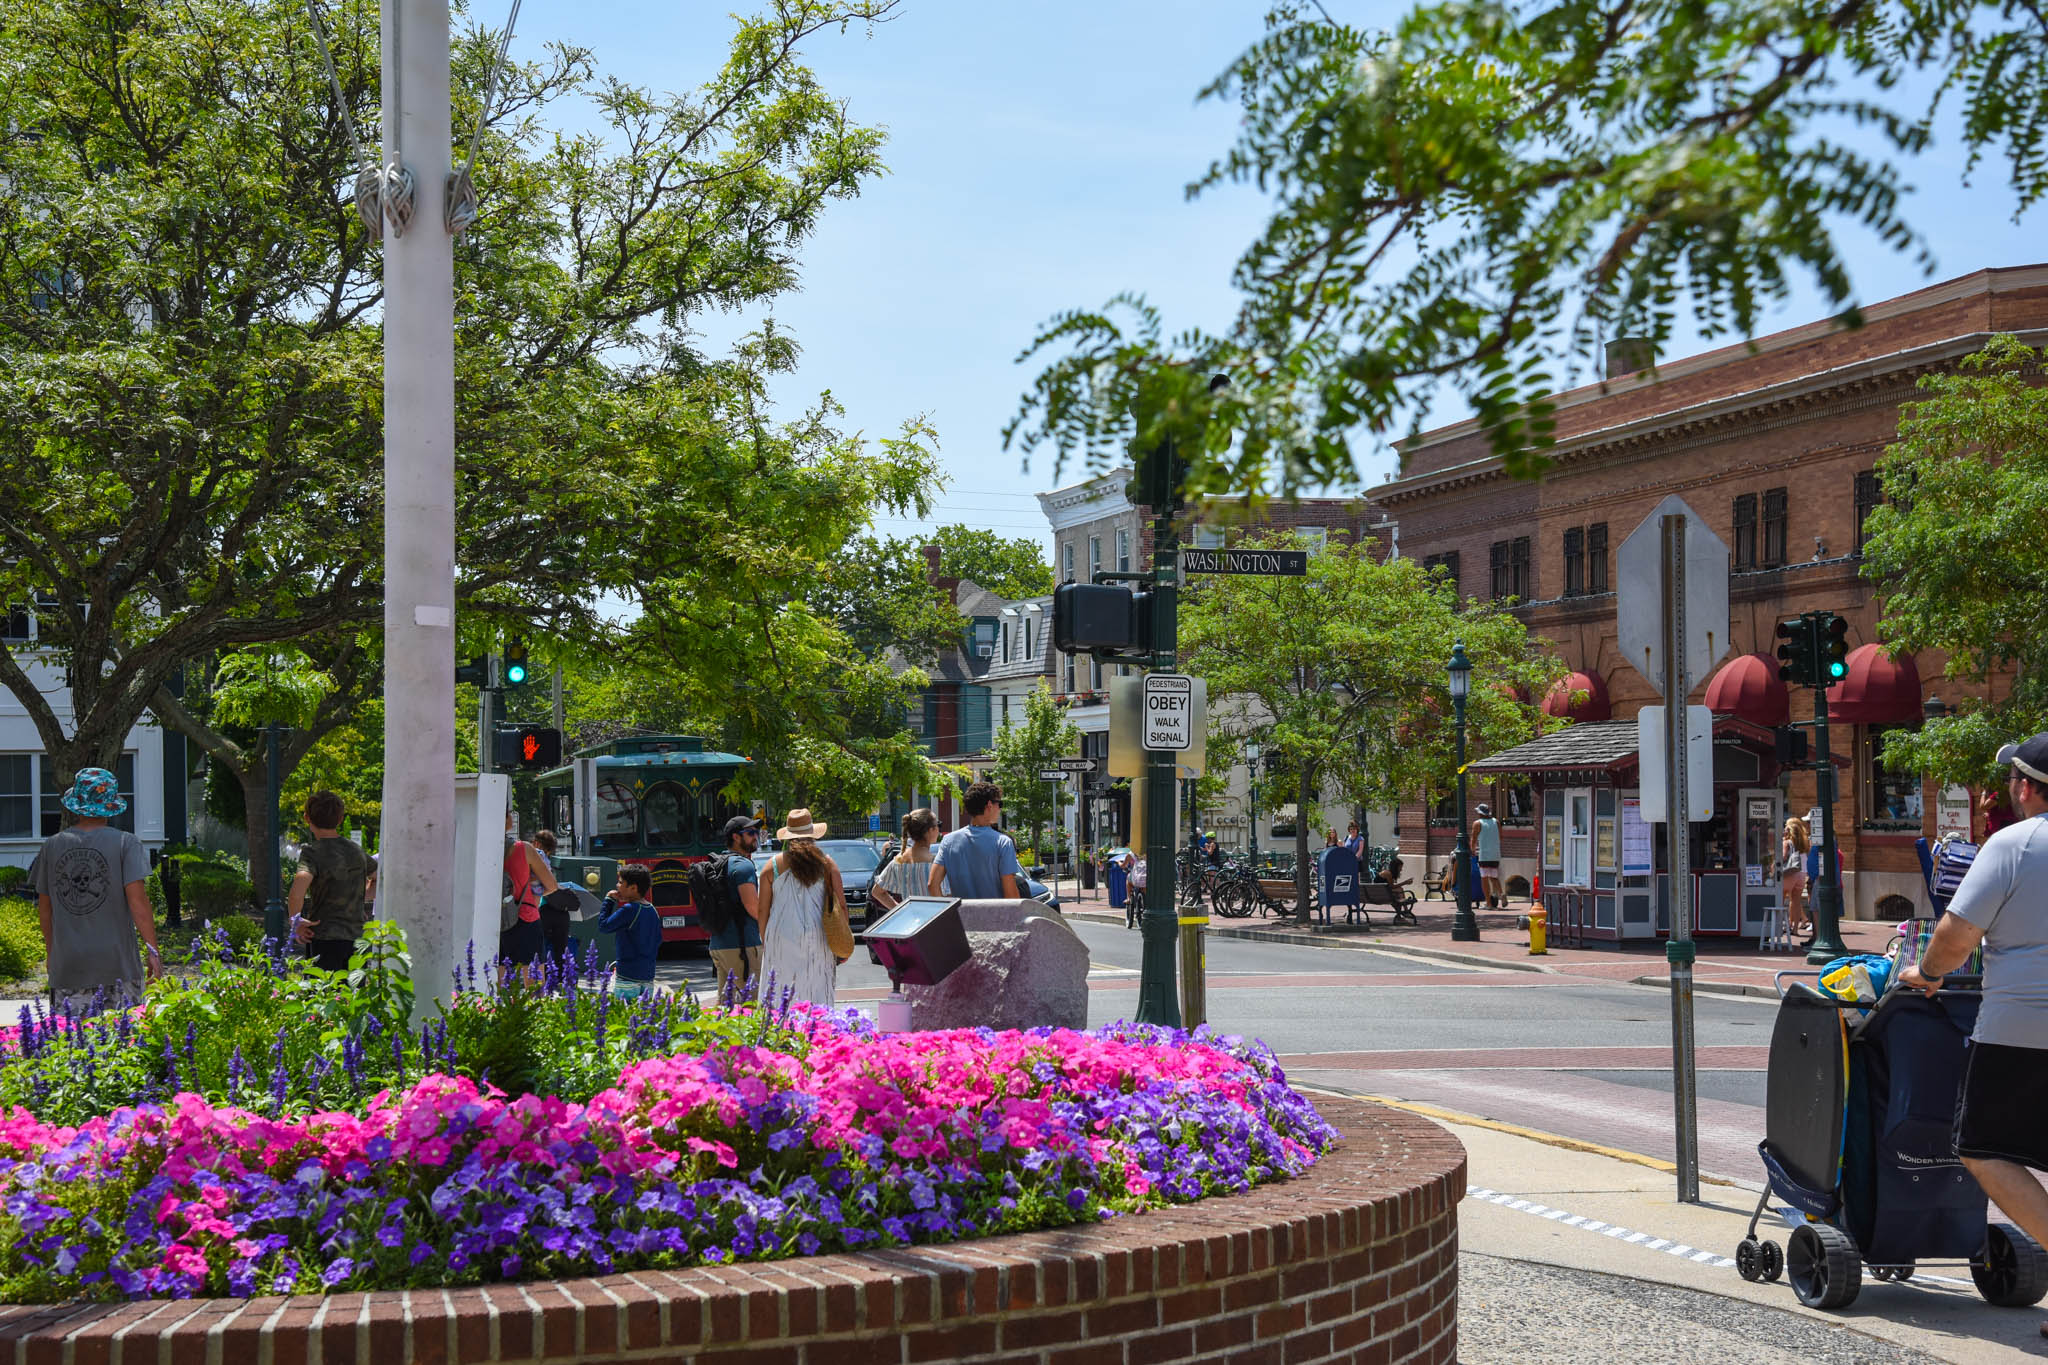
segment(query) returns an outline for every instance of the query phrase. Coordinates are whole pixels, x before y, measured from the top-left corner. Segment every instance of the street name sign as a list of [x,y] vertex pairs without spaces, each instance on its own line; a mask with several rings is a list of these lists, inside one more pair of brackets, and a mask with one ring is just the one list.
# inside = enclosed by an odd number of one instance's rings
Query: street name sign
[[1064,758],[1057,761],[1057,767],[1064,772],[1073,773],[1092,773],[1096,771],[1098,766],[1096,760],[1089,758]]
[[1186,674],[1150,673],[1143,680],[1143,704],[1141,724],[1141,746],[1148,751],[1185,751],[1193,747],[1195,726],[1194,679]]
[[1183,574],[1234,574],[1280,576],[1301,576],[1307,573],[1308,552],[1304,550],[1231,550],[1183,548],[1180,552],[1180,569]]
[[1038,774],[1041,780],[1058,782],[1066,780],[1066,773],[1056,767],[1052,769],[1041,769]]
[[1623,658],[1662,693],[1665,686],[1664,641],[1667,631],[1661,523],[1666,514],[1685,517],[1682,619],[1685,635],[1684,674],[1693,684],[1704,678],[1727,651],[1729,631],[1729,553],[1725,544],[1679,496],[1666,497],[1623,542],[1617,553],[1618,635]]

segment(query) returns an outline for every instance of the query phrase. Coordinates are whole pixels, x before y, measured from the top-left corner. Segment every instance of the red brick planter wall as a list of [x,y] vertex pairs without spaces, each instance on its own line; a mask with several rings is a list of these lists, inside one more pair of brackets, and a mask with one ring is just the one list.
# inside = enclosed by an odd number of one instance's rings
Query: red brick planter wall
[[1457,1206],[1465,1191],[1465,1153],[1449,1133],[1417,1117],[1354,1100],[1323,1099],[1318,1105],[1346,1140],[1301,1180],[1104,1224],[943,1246],[752,1265],[467,1289],[0,1309],[0,1365],[306,1365],[489,1362],[514,1360],[696,1362],[706,1365],[893,1365],[929,1361],[982,1361],[1037,1365],[1166,1365],[1170,1362],[1451,1362],[1456,1358]]

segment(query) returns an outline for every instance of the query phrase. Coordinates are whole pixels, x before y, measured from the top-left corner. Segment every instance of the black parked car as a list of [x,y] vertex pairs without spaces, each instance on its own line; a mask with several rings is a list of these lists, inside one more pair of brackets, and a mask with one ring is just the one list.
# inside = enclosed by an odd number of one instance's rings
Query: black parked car
[[[882,865],[882,860],[873,844],[861,839],[828,839],[818,841],[818,847],[838,866],[846,894],[850,916],[855,922],[865,923],[869,915],[870,890],[875,876]],[[775,855],[764,849],[753,856],[756,867],[765,868]]]

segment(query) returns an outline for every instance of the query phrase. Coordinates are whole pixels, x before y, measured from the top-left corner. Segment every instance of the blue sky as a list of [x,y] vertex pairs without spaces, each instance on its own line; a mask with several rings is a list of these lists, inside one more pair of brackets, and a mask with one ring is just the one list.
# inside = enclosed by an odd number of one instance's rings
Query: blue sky
[[[889,435],[907,415],[925,414],[938,429],[950,482],[937,517],[1048,539],[1032,494],[1084,476],[1002,450],[1000,432],[1034,371],[1014,362],[1038,324],[1062,308],[1098,305],[1122,289],[1143,292],[1164,309],[1169,327],[1222,327],[1234,312],[1229,269],[1262,222],[1262,202],[1251,192],[1212,193],[1189,203],[1182,190],[1232,139],[1232,108],[1195,102],[1196,91],[1259,33],[1263,4],[1214,2],[906,0],[897,18],[871,31],[817,36],[807,52],[826,89],[848,102],[853,118],[887,129],[889,173],[854,201],[832,206],[804,254],[804,287],[772,310],[804,346],[804,365],[780,396],[793,409],[828,388],[845,407],[850,429]],[[622,0],[576,6],[539,0],[524,8],[514,54],[534,57],[548,39],[592,47],[603,72],[662,90],[692,87],[716,68],[731,30],[728,5]],[[2048,259],[2048,251],[2012,221],[2013,201],[1994,162],[1964,189],[1952,140],[1907,169],[1924,191],[1908,201],[1907,217],[1931,237],[1941,279],[1982,267]],[[1854,280],[1863,302],[1890,297],[1930,282],[1913,260],[1870,239],[1849,238]],[[1325,0],[1339,20],[1369,24],[1397,17],[1396,4]],[[1823,311],[1818,296],[1803,289],[1769,327],[1795,325]],[[1370,486],[1393,468],[1381,450],[1361,459],[1361,481]],[[501,0],[486,0],[471,13],[485,23],[502,23]],[[704,329],[716,341],[736,333],[738,322],[714,318]],[[1461,414],[1445,400],[1431,424]],[[914,526],[889,522],[878,529],[907,536]],[[1681,336],[1673,354],[1700,348]]]

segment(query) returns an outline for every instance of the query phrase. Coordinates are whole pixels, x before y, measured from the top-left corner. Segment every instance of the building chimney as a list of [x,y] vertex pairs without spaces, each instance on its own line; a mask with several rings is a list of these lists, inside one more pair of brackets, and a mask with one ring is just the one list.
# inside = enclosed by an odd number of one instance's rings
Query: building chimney
[[1605,349],[1605,378],[1612,379],[1651,368],[1656,361],[1656,348],[1654,339],[1639,337],[1622,337],[1607,342]]
[[927,562],[928,570],[928,578],[936,584],[941,576],[941,563],[943,552],[940,546],[933,544],[926,544],[921,547],[921,553]]

